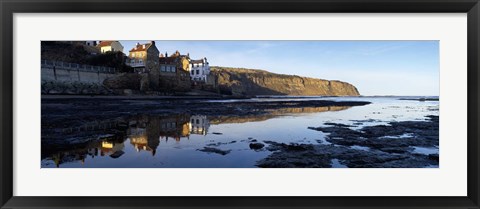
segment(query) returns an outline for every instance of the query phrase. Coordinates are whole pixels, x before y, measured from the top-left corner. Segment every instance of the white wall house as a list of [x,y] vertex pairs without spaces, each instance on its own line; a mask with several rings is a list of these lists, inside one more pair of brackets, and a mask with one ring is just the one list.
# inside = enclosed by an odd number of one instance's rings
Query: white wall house
[[191,134],[206,135],[210,126],[209,120],[208,119],[206,115],[194,115],[190,117],[189,129]]
[[115,52],[116,51],[124,52],[123,51],[124,47],[123,46],[119,41],[99,41],[101,42],[97,45],[100,49],[101,53],[105,53],[111,51]]
[[194,81],[207,82],[207,78],[210,73],[210,69],[209,64],[207,61],[207,58],[203,58],[205,59],[195,60],[190,60],[190,76],[192,81]]
[[95,41],[87,41],[84,43],[88,46],[96,46],[97,44],[97,42]]

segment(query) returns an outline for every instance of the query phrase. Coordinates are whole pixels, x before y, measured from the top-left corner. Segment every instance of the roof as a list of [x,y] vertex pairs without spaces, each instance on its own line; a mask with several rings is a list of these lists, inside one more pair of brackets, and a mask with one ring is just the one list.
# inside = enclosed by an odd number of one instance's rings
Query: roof
[[143,44],[139,44],[137,45],[128,52],[146,51],[152,44],[150,43],[147,43]]
[[202,59],[198,60],[190,60],[190,63],[193,64],[199,64],[204,63],[204,60]]
[[102,41],[96,46],[100,47],[111,46],[111,44],[115,41]]
[[176,64],[176,59],[177,61],[176,57],[159,57],[159,63],[162,64]]
[[177,50],[175,53],[170,56],[171,57],[177,57],[181,55],[179,51]]

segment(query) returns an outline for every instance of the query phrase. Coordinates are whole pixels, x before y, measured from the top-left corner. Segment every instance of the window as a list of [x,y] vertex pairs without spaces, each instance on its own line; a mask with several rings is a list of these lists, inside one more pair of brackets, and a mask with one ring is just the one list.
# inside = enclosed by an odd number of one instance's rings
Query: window
[[192,75],[194,75],[194,71],[192,69],[191,74]]
[[196,74],[199,75],[199,70],[196,70]]
[[196,124],[199,124],[199,119],[196,119]]
[[163,65],[161,66],[160,67],[161,71],[164,72],[165,72],[165,66]]

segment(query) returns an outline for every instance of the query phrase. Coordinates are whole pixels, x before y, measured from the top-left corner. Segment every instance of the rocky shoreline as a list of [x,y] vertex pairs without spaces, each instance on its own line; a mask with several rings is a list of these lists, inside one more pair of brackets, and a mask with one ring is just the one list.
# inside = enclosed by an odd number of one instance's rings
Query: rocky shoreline
[[79,125],[87,120],[99,120],[145,114],[150,115],[179,114],[199,114],[209,116],[234,116],[257,115],[267,114],[274,110],[285,108],[333,107],[344,107],[361,106],[369,104],[371,102],[355,101],[333,101],[327,100],[305,101],[271,101],[257,102],[250,100],[240,100],[233,102],[230,100],[212,102],[212,101],[197,99],[192,100],[188,99],[167,99],[161,100],[139,99],[117,99],[113,100],[96,98],[98,99],[75,98],[65,99],[42,99],[42,126],[59,124],[66,125]]
[[310,167],[326,168],[335,167],[364,168],[409,168],[438,167],[439,163],[439,154],[428,154],[415,152],[415,148],[418,147],[438,149],[439,143],[439,116],[428,115],[426,121],[414,121],[392,122],[387,125],[368,126],[354,131],[349,125],[330,123],[323,127],[310,127],[309,129],[325,132],[329,134],[326,139],[327,143],[315,145],[309,144],[287,144],[270,141],[263,141],[269,146],[265,149],[274,152],[266,158],[258,161],[256,166],[267,168],[287,168]]

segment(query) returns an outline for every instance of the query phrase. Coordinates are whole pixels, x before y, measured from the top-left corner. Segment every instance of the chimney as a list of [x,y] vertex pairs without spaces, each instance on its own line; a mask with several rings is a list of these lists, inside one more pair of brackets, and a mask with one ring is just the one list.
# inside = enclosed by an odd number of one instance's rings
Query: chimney
[[168,57],[168,53],[166,51],[165,56],[166,57]]
[[155,41],[151,41],[150,43],[154,46],[155,46]]

